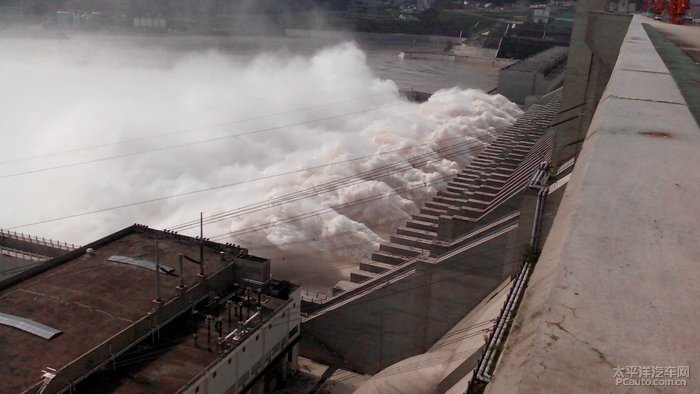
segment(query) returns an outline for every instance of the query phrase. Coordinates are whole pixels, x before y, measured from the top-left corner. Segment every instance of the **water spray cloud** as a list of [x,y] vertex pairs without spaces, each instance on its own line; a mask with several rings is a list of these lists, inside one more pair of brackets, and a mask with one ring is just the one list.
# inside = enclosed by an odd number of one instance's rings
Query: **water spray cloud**
[[[0,226],[8,227],[77,212],[83,212],[250,179],[284,173],[288,174],[214,190],[32,227],[28,231],[70,241],[87,242],[137,221],[161,229],[194,219],[201,210],[208,216],[303,190],[313,190],[336,180],[341,187],[207,225],[208,234],[243,233],[229,242],[258,246],[258,254],[280,256],[302,256],[277,265],[279,273],[304,282],[307,272],[327,272],[313,279],[326,287],[338,273],[337,269],[367,256],[391,228],[418,211],[420,205],[434,194],[443,177],[458,172],[471,155],[472,150],[451,148],[457,143],[489,141],[521,113],[517,107],[502,97],[456,88],[437,92],[426,104],[405,102],[392,81],[378,79],[367,65],[364,53],[352,42],[330,47],[307,57],[280,52],[260,54],[251,57],[213,51],[143,57],[143,52],[129,47],[107,48],[76,42],[25,42],[12,40],[0,56],[0,103],[6,110],[0,121],[3,143],[0,176],[143,151],[147,153],[2,179],[5,203],[0,208]],[[289,217],[330,207],[343,207],[296,221],[284,221]],[[402,170],[378,176],[371,170],[404,162]],[[366,204],[342,205],[378,194],[386,197]],[[242,231],[262,223],[280,223],[255,232]],[[46,154],[85,146],[96,148],[55,155]],[[193,130],[181,133],[165,133],[157,138],[142,138],[170,130]],[[356,180],[342,188],[343,179]],[[330,162],[344,162],[338,165],[318,166]],[[44,156],[22,162],[17,159]],[[314,167],[307,171],[289,171]]]

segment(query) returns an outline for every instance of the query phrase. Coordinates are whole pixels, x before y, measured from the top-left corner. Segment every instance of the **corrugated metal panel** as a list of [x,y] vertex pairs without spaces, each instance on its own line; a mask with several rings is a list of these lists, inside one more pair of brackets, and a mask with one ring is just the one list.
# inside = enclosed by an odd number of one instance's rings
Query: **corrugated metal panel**
[[29,319],[7,314],[0,313],[0,324],[17,328],[27,332],[41,337],[47,339],[51,339],[61,333],[61,331]]
[[[144,268],[156,271],[156,265],[154,262],[147,260],[115,255],[108,258],[107,261],[138,266]],[[175,275],[175,269],[171,267],[163,265],[160,265],[160,272],[167,274]]]

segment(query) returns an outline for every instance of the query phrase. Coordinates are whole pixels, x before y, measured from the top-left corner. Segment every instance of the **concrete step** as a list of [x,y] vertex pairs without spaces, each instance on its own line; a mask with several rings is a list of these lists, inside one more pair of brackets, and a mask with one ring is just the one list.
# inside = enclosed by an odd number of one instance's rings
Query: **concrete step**
[[431,231],[437,233],[438,224],[433,223],[414,220],[411,220],[406,223],[406,227],[413,228],[421,230]]
[[341,293],[353,290],[360,286],[360,284],[344,280],[341,280],[333,286],[332,293],[334,296],[340,293]]
[[439,222],[439,218],[438,216],[423,214],[415,214],[417,215],[412,215],[412,219],[420,221],[433,223],[438,224]]
[[501,180],[506,181],[510,175],[510,172],[508,173],[493,172],[489,178],[491,180]]
[[476,187],[476,185],[470,185],[470,186],[458,184],[451,184],[453,185],[448,184],[446,188],[449,191],[453,193],[457,193],[462,194],[462,198],[464,198],[464,194],[469,193],[472,189]]
[[397,244],[405,245],[423,250],[428,250],[432,256],[439,256],[447,251],[447,247],[445,244],[437,243],[433,240],[426,239],[413,237],[405,235],[397,235],[399,234],[390,236],[390,242]]
[[470,162],[470,166],[474,166],[486,168],[489,168],[494,165],[494,161],[479,157],[474,159]]
[[435,231],[424,230],[413,228],[403,226],[396,229],[396,234],[400,235],[404,235],[431,240],[437,238],[437,232]]
[[401,265],[409,259],[405,256],[400,256],[396,255],[386,252],[380,250],[372,253],[371,258],[373,262],[377,262],[396,266],[397,265]]
[[379,274],[367,271],[366,271],[359,269],[355,269],[350,272],[350,281],[354,283],[362,283],[377,276]]
[[425,208],[421,208],[420,213],[423,214],[435,216],[439,216],[447,212],[447,210],[443,209],[438,209],[434,208],[424,207]]
[[500,160],[502,157],[496,151],[487,149],[480,154],[479,153],[478,158],[483,158],[489,160]]
[[463,205],[467,202],[469,198],[467,196],[472,193],[470,192],[465,192],[463,196],[459,198],[446,198],[445,202],[448,202],[451,206],[458,207]]
[[450,204],[448,204],[432,201],[430,201],[425,203],[425,207],[429,208],[433,208],[437,209],[446,210],[450,207]]
[[500,190],[506,182],[506,180],[500,179],[487,179],[481,184],[483,185],[498,189]]
[[422,253],[424,253],[424,249],[389,242],[380,244],[380,251],[388,252],[395,255],[406,256],[407,259],[418,256]]
[[483,213],[483,209],[478,208],[474,207],[467,206],[463,207],[462,206],[461,214],[466,217],[474,219],[479,218]]
[[470,171],[457,174],[456,176],[451,179],[454,180],[459,180],[464,183],[465,182],[470,182],[478,179],[482,176],[483,172],[479,170],[480,171],[474,170],[470,170]]
[[404,245],[425,250],[430,250],[433,240],[431,239],[420,238],[407,235],[398,234],[390,236],[390,242],[395,244]]
[[498,164],[498,167],[507,169],[512,170],[518,167],[518,165],[523,161],[521,160],[516,160],[512,161],[504,160]]
[[446,197],[445,197],[438,196],[434,197],[432,201],[438,203],[442,203],[448,205],[454,205],[458,203],[458,199]]
[[453,177],[455,178],[450,179],[451,182],[462,183],[466,183],[468,184],[480,178],[481,178],[482,173],[480,171],[479,175],[467,174],[458,174]]
[[482,184],[475,190],[471,193],[472,195],[477,192],[482,192],[486,193],[495,194],[502,189],[499,187],[491,186],[486,184]]
[[393,269],[395,265],[388,264],[374,261],[368,262],[360,262],[360,270],[367,271],[379,274]]
[[475,199],[470,199],[465,207],[475,208],[481,210],[485,210],[491,204],[490,201],[486,201]]
[[461,193],[457,193],[448,191],[438,191],[437,194],[437,196],[452,198],[456,198],[461,197]]

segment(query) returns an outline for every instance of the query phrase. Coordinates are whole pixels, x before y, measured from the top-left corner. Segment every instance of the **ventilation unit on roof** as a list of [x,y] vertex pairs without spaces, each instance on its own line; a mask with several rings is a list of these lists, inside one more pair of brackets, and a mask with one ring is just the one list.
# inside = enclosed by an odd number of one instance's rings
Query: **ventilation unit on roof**
[[[155,271],[156,269],[156,265],[154,262],[142,259],[137,259],[129,257],[123,256],[115,256],[108,257],[107,261],[124,264],[127,264],[137,266]],[[165,266],[161,264],[160,267],[160,272],[171,275],[175,275],[175,269],[171,267]]]
[[33,320],[16,316],[3,313],[0,313],[0,324],[17,328],[29,333],[49,340],[62,333],[61,331],[37,322]]

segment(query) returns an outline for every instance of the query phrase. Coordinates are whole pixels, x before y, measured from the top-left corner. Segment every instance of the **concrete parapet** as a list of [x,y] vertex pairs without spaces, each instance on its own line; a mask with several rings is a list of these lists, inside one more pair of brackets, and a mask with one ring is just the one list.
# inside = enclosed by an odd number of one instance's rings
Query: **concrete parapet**
[[584,392],[700,392],[700,381],[690,373],[681,386],[655,385],[630,387],[615,383],[615,368],[628,366],[687,367],[691,372],[700,369],[700,354],[694,345],[700,325],[700,315],[688,312],[700,310],[700,245],[697,241],[700,185],[700,173],[692,170],[700,166],[700,130],[670,74],[659,57],[642,26],[639,17],[635,16],[628,28],[608,83],[597,107],[565,193],[519,309],[492,382],[486,388],[487,393],[558,392],[565,386]]

